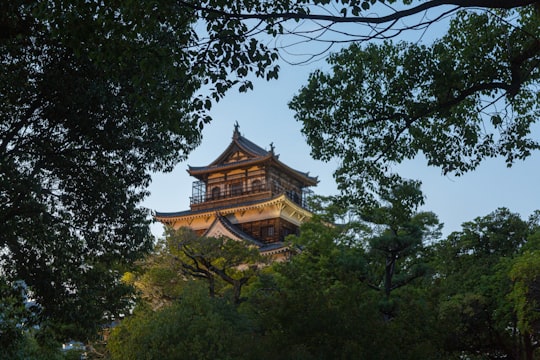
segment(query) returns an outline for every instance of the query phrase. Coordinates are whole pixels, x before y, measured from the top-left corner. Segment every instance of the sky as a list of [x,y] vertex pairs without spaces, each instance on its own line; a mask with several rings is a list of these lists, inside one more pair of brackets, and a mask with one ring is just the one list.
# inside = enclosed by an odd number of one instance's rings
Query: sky
[[[242,135],[265,149],[270,149],[270,143],[274,144],[276,153],[280,155],[280,160],[292,167],[319,177],[320,183],[312,189],[319,195],[334,195],[338,193],[332,174],[337,167],[337,161],[326,163],[312,159],[310,155],[310,149],[301,133],[301,126],[294,118],[294,113],[286,105],[305,82],[312,67],[285,66],[276,82],[257,81],[253,91],[243,94],[231,92],[212,110],[213,121],[204,128],[202,143],[185,161],[178,164],[171,173],[153,173],[149,196],[142,205],[154,211],[169,212],[188,210],[193,181],[197,181],[187,173],[188,165],[195,166],[208,165],[220,155],[231,142],[236,120]],[[459,230],[462,223],[487,214],[499,207],[506,207],[526,218],[535,210],[540,208],[540,154],[536,153],[524,161],[517,162],[512,168],[507,168],[503,159],[488,159],[478,169],[461,177],[443,176],[438,168],[429,167],[420,159],[408,162],[400,166],[402,176],[421,180],[426,203],[421,210],[433,211],[444,224],[443,235]],[[160,223],[151,227],[154,235],[160,237],[164,231]]]
[[[187,172],[188,166],[205,166],[217,158],[231,142],[235,123],[237,121],[242,135],[265,149],[269,149],[272,142],[281,161],[296,169],[319,177],[320,183],[312,189],[318,195],[334,195],[338,193],[332,174],[337,167],[337,160],[326,163],[312,159],[310,155],[310,149],[301,133],[301,124],[294,119],[294,112],[289,109],[287,104],[306,82],[309,74],[316,69],[328,67],[323,59],[306,65],[292,65],[282,62],[278,80],[269,81],[259,80],[254,81],[254,90],[247,93],[229,92],[211,111],[213,121],[204,128],[201,145],[190,154],[187,160],[178,164],[171,173],[153,173],[149,196],[142,205],[154,211],[169,212],[188,210],[194,179]],[[540,153],[535,153],[524,161],[519,161],[508,169],[503,159],[487,159],[474,171],[459,177],[441,175],[440,169],[430,167],[421,159],[416,159],[400,165],[400,174],[405,177],[421,180],[426,202],[422,210],[433,211],[444,225],[443,235],[460,230],[461,224],[480,216],[485,216],[499,207],[506,207],[526,218],[535,210],[540,208]],[[164,228],[158,222],[151,227],[155,237],[161,237]],[[538,123],[533,132],[536,137],[540,136],[540,127]],[[429,35],[435,37],[442,34],[431,28]]]

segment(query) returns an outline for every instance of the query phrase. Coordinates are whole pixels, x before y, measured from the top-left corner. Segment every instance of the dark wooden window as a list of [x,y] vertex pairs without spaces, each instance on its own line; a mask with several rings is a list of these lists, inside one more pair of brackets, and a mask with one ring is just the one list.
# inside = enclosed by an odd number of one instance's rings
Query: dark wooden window
[[254,180],[251,185],[253,193],[254,192],[259,192],[263,190],[263,186],[261,181],[259,180]]
[[272,237],[274,236],[275,232],[274,226],[272,225],[267,226],[261,227],[261,234],[263,238]]
[[235,196],[242,195],[243,189],[242,182],[235,182],[230,185],[230,192],[232,196]]
[[221,191],[220,187],[217,187],[217,186],[212,189],[211,194],[212,199],[219,199],[221,195]]

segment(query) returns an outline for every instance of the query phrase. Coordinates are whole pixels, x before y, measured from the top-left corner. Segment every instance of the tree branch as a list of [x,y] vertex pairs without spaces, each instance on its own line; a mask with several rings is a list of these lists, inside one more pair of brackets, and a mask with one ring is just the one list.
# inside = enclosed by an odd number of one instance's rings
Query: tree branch
[[468,97],[478,92],[486,90],[494,90],[498,89],[503,90],[510,96],[515,96],[521,87],[524,80],[521,75],[520,66],[523,62],[531,58],[540,52],[540,41],[536,40],[529,49],[519,56],[513,59],[511,65],[511,83],[509,84],[502,82],[493,82],[477,84],[461,91],[458,95],[443,102],[437,102],[434,106],[430,107],[423,112],[406,120],[404,125],[396,134],[393,139],[385,148],[375,160],[377,162],[392,148],[403,133],[410,128],[413,123],[422,118],[431,115],[437,111],[448,109],[458,104],[463,101]]
[[522,84],[525,79],[523,79],[522,71],[522,64],[526,61],[533,58],[540,53],[540,40],[535,39],[530,46],[517,56],[511,59],[511,66],[510,68],[512,77],[510,86],[508,90],[507,90],[510,96],[515,96],[520,89]]
[[510,9],[535,4],[538,0],[516,0],[512,1],[506,0],[432,0],[408,9],[399,11],[389,15],[377,17],[365,17],[353,16],[353,17],[290,12],[262,14],[264,13],[234,13],[212,8],[202,6],[184,1],[179,1],[179,4],[194,10],[210,13],[227,18],[240,20],[257,19],[265,21],[278,19],[287,20],[310,20],[327,21],[337,23],[359,23],[380,24],[394,21],[437,7],[447,5],[453,5],[459,8],[475,8],[498,9]]
[[408,274],[410,275],[400,281],[396,281],[392,284],[391,289],[392,290],[394,290],[404,286],[410,283],[416,279],[424,275],[422,273],[418,273],[416,274]]

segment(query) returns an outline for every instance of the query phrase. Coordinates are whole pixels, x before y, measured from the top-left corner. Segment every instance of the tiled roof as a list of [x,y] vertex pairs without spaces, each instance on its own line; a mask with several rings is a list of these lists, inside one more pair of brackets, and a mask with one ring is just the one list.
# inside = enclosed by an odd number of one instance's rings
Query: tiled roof
[[285,248],[284,242],[278,242],[267,244],[265,244],[254,238],[236,227],[224,216],[218,215],[216,221],[220,221],[221,224],[238,237],[249,242],[253,243],[259,247],[259,251],[263,252],[274,251],[280,249]]
[[280,249],[284,248],[286,247],[284,243],[282,242],[274,242],[276,243],[272,243],[264,245],[259,248],[259,251],[264,252]]
[[248,152],[259,156],[265,156],[269,154],[270,152],[262,148],[256,144],[252,142],[246,138],[240,135],[239,135],[237,139],[236,139],[239,146],[244,149]]
[[160,217],[165,218],[169,217],[170,218],[183,216],[188,215],[194,215],[202,213],[214,212],[219,211],[224,209],[240,207],[252,205],[265,202],[270,201],[282,195],[280,194],[273,197],[261,200],[260,199],[256,200],[252,200],[240,203],[230,204],[230,203],[226,205],[218,207],[214,207],[210,209],[206,208],[207,209],[193,210],[188,210],[176,212],[155,212],[155,217],[158,218]]
[[[188,171],[191,175],[198,178],[202,175],[219,169],[231,168],[239,166],[243,166],[262,161],[273,161],[274,163],[301,178],[309,186],[318,184],[318,178],[310,176],[308,172],[302,172],[290,167],[279,160],[279,156],[274,154],[273,148],[272,144],[269,152],[241,135],[236,125],[232,140],[227,149],[210,164],[206,166],[189,166]],[[251,156],[251,158],[231,163],[224,163],[225,159],[232,153],[238,150],[239,149]]]
[[236,227],[232,224],[230,222],[227,218],[223,216],[218,214],[216,220],[220,222],[227,229],[238,237],[245,240],[255,244],[256,245],[260,247],[265,245],[263,243],[246,233]]

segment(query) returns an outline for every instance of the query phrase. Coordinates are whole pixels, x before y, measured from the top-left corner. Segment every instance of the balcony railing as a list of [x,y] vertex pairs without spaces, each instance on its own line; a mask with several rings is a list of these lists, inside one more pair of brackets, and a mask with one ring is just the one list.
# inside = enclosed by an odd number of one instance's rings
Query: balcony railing
[[[194,190],[198,188],[194,182],[194,189],[192,197],[190,199],[190,204],[198,204],[208,202],[247,196],[262,193],[270,191],[265,184],[259,184],[255,186],[244,186],[240,188],[234,188],[236,187],[227,188],[224,192],[221,188],[219,192],[214,192],[206,193],[202,191],[198,192]],[[195,183],[201,183],[200,181]]]
[[205,203],[213,203],[221,201],[236,199],[244,201],[251,197],[255,197],[264,193],[268,193],[268,197],[279,194],[284,192],[287,196],[291,200],[304,208],[308,209],[308,205],[307,198],[313,194],[313,191],[307,188],[302,189],[301,195],[295,191],[286,190],[277,184],[258,183],[258,184],[250,186],[234,187],[235,186],[229,187],[224,191],[223,190],[206,193],[206,184],[201,181],[193,182],[193,191],[190,200],[190,205],[197,205]]

